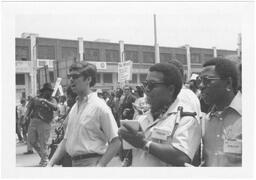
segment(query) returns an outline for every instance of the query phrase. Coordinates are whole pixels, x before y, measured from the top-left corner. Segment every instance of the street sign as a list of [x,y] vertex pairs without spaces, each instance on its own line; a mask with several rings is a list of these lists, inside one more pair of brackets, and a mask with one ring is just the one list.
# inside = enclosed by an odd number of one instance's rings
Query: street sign
[[126,81],[132,80],[132,65],[134,63],[130,60],[127,61],[118,63],[118,82],[123,83]]

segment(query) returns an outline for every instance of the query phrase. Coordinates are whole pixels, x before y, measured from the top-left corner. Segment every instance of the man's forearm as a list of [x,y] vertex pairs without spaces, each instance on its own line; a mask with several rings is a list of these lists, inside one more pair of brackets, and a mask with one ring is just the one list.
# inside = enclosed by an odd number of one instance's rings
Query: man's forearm
[[119,152],[121,146],[121,142],[119,138],[120,137],[117,137],[113,139],[112,140],[107,149],[107,150],[98,163],[97,167],[98,166],[103,167],[107,166],[107,165],[112,158]]
[[190,163],[191,160],[190,159],[185,153],[173,147],[172,145],[155,143],[156,142],[152,142],[149,149],[149,153],[153,155],[163,161],[169,164],[171,164],[175,166],[184,166],[184,163]]
[[66,151],[65,148],[66,143],[66,139],[63,139],[59,145],[58,146],[58,147],[55,152],[49,163],[49,166],[53,166],[57,162],[63,157]]
[[57,110],[57,105],[56,104],[51,102],[47,100],[45,100],[45,103],[49,106],[54,110]]

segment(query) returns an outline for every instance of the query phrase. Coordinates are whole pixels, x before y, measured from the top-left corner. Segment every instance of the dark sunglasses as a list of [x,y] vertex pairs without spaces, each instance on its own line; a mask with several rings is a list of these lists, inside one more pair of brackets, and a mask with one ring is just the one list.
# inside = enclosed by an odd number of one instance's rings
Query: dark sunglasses
[[159,82],[149,81],[145,80],[147,81],[142,82],[142,84],[145,90],[148,89],[150,91],[154,89],[156,87],[160,85],[164,85],[166,83],[162,82]]
[[80,74],[68,74],[67,77],[68,79],[72,78],[73,80],[77,79],[82,75]]
[[220,78],[218,77],[204,76],[200,77],[199,75],[196,80],[196,86],[199,87],[201,83],[205,86],[208,87],[209,87],[213,80],[220,80]]

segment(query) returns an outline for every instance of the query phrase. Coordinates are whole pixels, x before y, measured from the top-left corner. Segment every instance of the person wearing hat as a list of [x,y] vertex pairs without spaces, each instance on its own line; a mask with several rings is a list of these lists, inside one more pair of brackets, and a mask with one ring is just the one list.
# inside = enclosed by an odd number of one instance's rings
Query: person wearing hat
[[30,116],[30,124],[28,130],[28,141],[37,152],[39,155],[41,159],[39,165],[43,167],[47,165],[48,161],[48,147],[47,143],[49,139],[51,130],[51,124],[50,124],[53,118],[53,111],[57,111],[57,104],[56,100],[52,97],[51,96],[53,89],[50,83],[45,83],[41,89],[39,91],[39,96],[36,97],[31,100],[27,106],[27,110],[25,116],[27,120]]
[[83,61],[73,63],[70,67],[68,77],[70,79],[71,89],[77,94],[77,98],[76,102],[71,109],[68,116],[68,122],[64,137],[47,166],[52,167],[65,155],[66,151],[71,157],[73,167],[101,167],[106,166],[109,162],[118,152],[121,146],[121,142],[118,136],[118,128],[111,110],[107,105],[104,100],[98,97],[97,92],[93,92],[92,89],[96,82],[96,78],[97,70],[95,65]]

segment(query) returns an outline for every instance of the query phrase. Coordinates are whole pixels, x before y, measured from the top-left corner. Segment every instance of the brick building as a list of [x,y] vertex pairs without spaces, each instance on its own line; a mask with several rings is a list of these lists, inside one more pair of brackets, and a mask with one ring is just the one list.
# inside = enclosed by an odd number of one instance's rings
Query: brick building
[[[120,61],[120,43],[92,41],[85,41],[81,38],[74,40],[59,39],[40,37],[34,34],[36,38],[33,45],[30,34],[23,33],[21,38],[15,38],[16,72],[16,85],[17,101],[22,97],[26,97],[32,93],[32,75],[33,59],[37,61],[36,67],[39,68],[48,65],[47,74],[48,79],[46,79],[54,84],[56,77],[62,77],[62,82],[61,83],[64,89],[64,91],[68,84],[67,74],[69,65],[76,61],[84,60],[104,65],[104,68],[98,68],[97,82],[95,88],[110,89],[114,89],[120,84],[117,82],[118,76],[117,66]],[[132,80],[129,83],[133,86],[145,80],[148,68],[155,62],[154,46],[128,44],[124,44],[124,54],[125,60],[133,60]],[[191,68],[191,72],[199,72],[204,62],[209,59],[215,56],[223,57],[227,55],[238,54],[235,50],[218,50],[202,48],[190,47]],[[176,58],[182,62],[186,72],[187,66],[187,53],[185,47],[163,47],[159,46],[160,58],[160,62],[167,62],[171,59]],[[37,89],[41,86],[39,76],[37,78]]]

